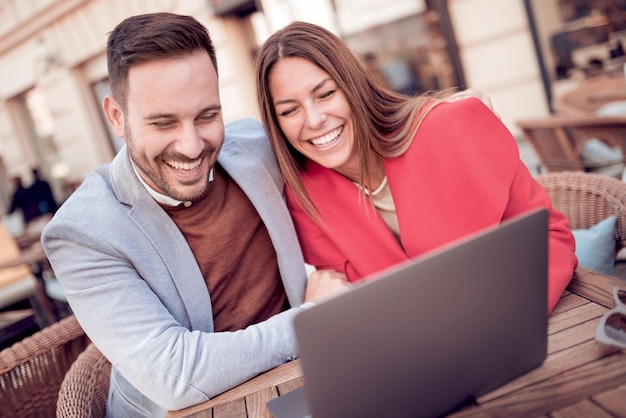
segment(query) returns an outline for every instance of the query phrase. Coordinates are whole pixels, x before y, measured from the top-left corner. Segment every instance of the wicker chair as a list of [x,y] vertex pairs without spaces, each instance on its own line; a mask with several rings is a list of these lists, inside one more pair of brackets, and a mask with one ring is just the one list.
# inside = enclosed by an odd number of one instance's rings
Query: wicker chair
[[537,179],[547,192],[550,197],[555,208],[565,214],[569,219],[571,229],[578,229],[589,228],[611,215],[617,215],[617,220],[615,233],[616,243],[616,253],[626,246],[626,183],[614,178],[597,174],[577,171],[549,173],[537,177]]
[[[0,268],[0,308],[4,308],[20,301],[30,299],[35,309],[39,306],[36,302],[38,283],[29,266],[25,264],[21,264],[6,268]],[[15,239],[10,233],[9,229],[1,219],[0,222],[0,264],[5,265],[12,262],[20,257],[21,251]],[[41,326],[45,326],[46,322],[46,318],[44,315],[37,315]],[[40,314],[41,310],[36,311]]]
[[105,417],[111,368],[111,364],[92,343],[79,356],[71,367],[61,385],[57,405],[57,417],[70,418],[98,418]]
[[87,346],[89,341],[73,314],[41,330],[8,348],[0,352],[0,415],[14,418],[19,417],[51,417],[55,416],[58,392],[66,372],[77,357]]
[[537,154],[542,163],[548,171],[568,171],[572,170],[587,171],[595,171],[614,166],[621,161],[610,161],[602,163],[585,160],[583,153],[588,140],[596,138],[603,142],[610,147],[620,147],[624,156],[626,153],[626,117],[574,117],[554,116],[548,118],[521,120],[516,123]]

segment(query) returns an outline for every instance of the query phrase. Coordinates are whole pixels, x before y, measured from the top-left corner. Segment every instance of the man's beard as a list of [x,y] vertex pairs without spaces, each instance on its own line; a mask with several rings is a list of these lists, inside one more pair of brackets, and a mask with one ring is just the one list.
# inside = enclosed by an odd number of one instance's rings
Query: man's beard
[[[189,182],[174,183],[163,172],[171,168],[164,161],[170,160],[184,162],[189,162],[189,158],[179,154],[171,155],[161,154],[150,162],[142,153],[134,149],[133,144],[132,135],[126,124],[125,129],[125,137],[130,157],[142,177],[149,179],[150,187],[156,186],[158,192],[179,201],[196,201],[205,196],[208,190],[209,180],[209,175],[197,179]],[[199,158],[207,159],[219,151],[205,147]]]

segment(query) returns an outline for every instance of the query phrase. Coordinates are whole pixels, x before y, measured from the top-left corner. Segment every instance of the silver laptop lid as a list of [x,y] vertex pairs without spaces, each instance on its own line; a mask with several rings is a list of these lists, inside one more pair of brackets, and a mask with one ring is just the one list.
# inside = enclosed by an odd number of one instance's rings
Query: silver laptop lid
[[541,364],[547,355],[547,271],[548,211],[541,208],[456,242],[413,261],[384,271],[353,290],[300,313],[294,321],[304,375],[306,396],[314,417],[424,417],[441,415]]

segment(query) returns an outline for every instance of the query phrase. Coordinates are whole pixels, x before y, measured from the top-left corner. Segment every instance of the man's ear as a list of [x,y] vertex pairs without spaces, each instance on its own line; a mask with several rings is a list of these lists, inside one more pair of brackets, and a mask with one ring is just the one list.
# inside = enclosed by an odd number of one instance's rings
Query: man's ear
[[125,135],[124,130],[124,116],[121,108],[114,98],[110,94],[104,97],[102,104],[104,112],[109,123],[115,134],[120,138],[124,138]]

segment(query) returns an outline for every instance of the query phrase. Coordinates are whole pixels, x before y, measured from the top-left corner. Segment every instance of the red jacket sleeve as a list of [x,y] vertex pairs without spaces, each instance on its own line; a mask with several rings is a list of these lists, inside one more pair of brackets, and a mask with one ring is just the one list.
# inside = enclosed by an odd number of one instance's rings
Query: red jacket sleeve
[[511,186],[509,202],[503,217],[505,219],[518,215],[532,208],[546,207],[549,211],[548,259],[549,263],[548,280],[548,312],[552,311],[558,302],[563,292],[573,277],[573,272],[578,265],[578,261],[575,252],[575,241],[570,229],[567,217],[553,207],[549,197],[543,188],[530,174],[525,166],[521,164]]

